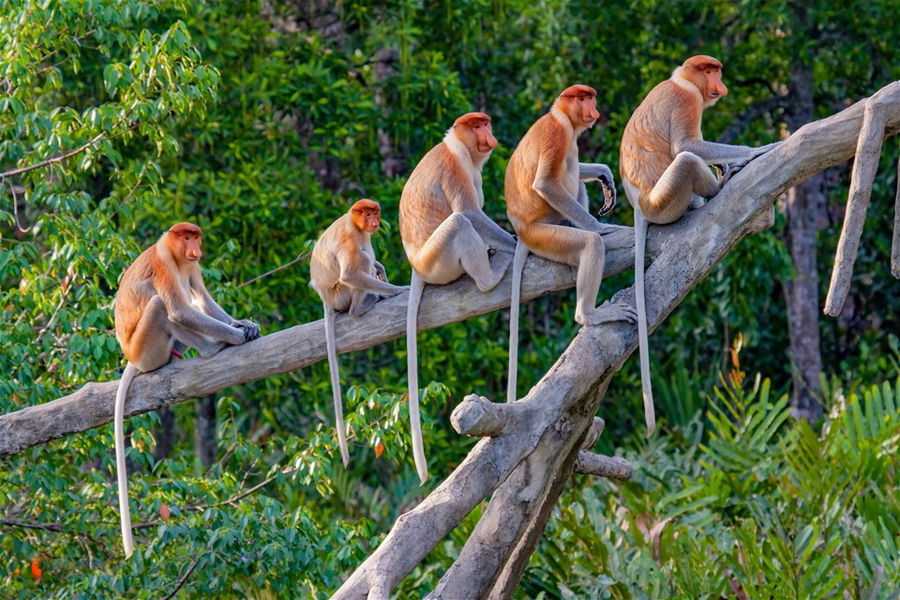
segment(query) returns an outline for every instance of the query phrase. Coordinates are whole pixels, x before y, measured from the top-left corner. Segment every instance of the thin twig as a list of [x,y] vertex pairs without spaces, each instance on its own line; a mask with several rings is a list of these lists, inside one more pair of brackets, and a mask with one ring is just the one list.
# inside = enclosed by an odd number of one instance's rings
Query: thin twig
[[[103,141],[113,139],[122,135],[127,132],[137,128],[142,122],[136,121],[126,128],[111,135],[106,132],[102,132],[81,146],[70,151],[34,164],[27,166],[0,173],[0,178],[6,178],[22,174],[61,162],[78,154]],[[118,123],[120,124],[127,121],[127,117]]]
[[205,556],[207,552],[204,552],[193,560],[185,573],[176,583],[175,587],[169,595],[165,596],[164,600],[171,600],[184,585],[199,563],[199,560]]
[[62,524],[58,523],[24,522],[6,518],[0,518],[0,525],[25,529],[29,529],[54,532],[70,536],[80,540],[87,540],[94,544],[99,546],[99,542],[90,534],[72,531],[65,528]]
[[54,326],[59,313],[65,302],[68,292],[72,286],[72,282],[70,279],[69,285],[64,287],[60,297],[59,301],[46,325],[40,330],[32,344],[33,346],[40,342],[47,331]]
[[288,267],[296,263],[306,259],[310,256],[311,252],[302,252],[292,260],[278,267],[242,283],[237,286],[238,289],[253,283],[258,280],[268,276]]
[[93,138],[88,142],[77,148],[68,152],[32,165],[11,170],[0,174],[0,178],[4,178],[19,175],[63,161],[82,152],[106,139],[106,132],[102,132]]

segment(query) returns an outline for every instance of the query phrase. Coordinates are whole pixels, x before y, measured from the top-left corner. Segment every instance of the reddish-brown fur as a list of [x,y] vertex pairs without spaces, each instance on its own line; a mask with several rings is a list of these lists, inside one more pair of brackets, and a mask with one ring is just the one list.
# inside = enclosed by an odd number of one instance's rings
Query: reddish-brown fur
[[311,278],[322,299],[336,311],[341,312],[349,309],[354,288],[341,280],[343,275],[346,281],[347,271],[356,272],[362,269],[368,274],[374,267],[374,255],[371,250],[370,235],[379,229],[381,212],[379,203],[369,199],[363,199],[356,202],[349,211],[334,221],[319,238],[313,250],[311,261]]
[[[577,264],[577,255],[584,242],[572,239],[563,232],[533,225],[547,221],[561,221],[562,217],[533,186],[536,180],[546,176],[561,184],[570,195],[578,197],[580,181],[577,176],[578,155],[575,139],[579,133],[594,123],[599,116],[596,107],[596,92],[591,86],[576,84],[563,91],[554,103],[553,109],[538,119],[522,139],[511,157],[505,176],[505,196],[508,213],[516,231],[532,252],[552,259],[561,260],[570,264]],[[562,122],[553,112],[557,109],[568,118],[568,124]],[[575,173],[574,177],[566,177],[566,173]]]
[[123,274],[116,300],[114,313],[116,334],[127,360],[137,365],[143,363],[144,351],[159,334],[153,323],[147,321],[142,328],[138,326],[146,306],[157,290],[164,290],[185,304],[190,304],[189,291],[177,283],[175,274],[185,272],[188,276],[195,271],[199,273],[197,262],[201,257],[202,229],[192,223],[182,222],[171,227],[163,236],[166,253],[160,253],[157,243],[145,250]]
[[[447,137],[453,136],[467,148],[470,154],[470,165],[463,165],[445,141],[434,146],[420,161],[404,188],[400,204],[400,233],[411,265],[429,281],[427,274],[434,271],[442,257],[436,252],[419,252],[435,230],[453,213],[465,209],[482,209],[484,200],[480,196],[480,166],[497,144],[491,130],[491,118],[486,114],[481,112],[467,113],[457,119]],[[436,189],[447,190],[440,194],[431,193]],[[434,281],[434,283],[448,283],[445,281]]]
[[[673,149],[677,146],[678,141],[685,138],[702,139],[701,120],[703,109],[719,97],[727,94],[727,89],[721,82],[722,64],[715,58],[701,55],[690,58],[668,79],[654,87],[631,117],[624,132],[621,146],[620,165],[621,175],[640,190],[639,205],[644,215],[652,222],[667,222],[671,219],[665,214],[669,206],[651,202],[650,193],[666,169],[674,159]],[[682,84],[677,83],[678,78],[690,83]]]

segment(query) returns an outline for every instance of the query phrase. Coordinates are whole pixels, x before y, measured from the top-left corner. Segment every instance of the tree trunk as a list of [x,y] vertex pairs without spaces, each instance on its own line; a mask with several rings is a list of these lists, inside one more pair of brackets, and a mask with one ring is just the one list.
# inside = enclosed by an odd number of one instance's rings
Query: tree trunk
[[[817,267],[817,216],[824,210],[825,202],[823,190],[824,178],[821,172],[788,190],[786,207],[787,219],[787,238],[794,270],[793,276],[784,285],[790,341],[789,355],[793,382],[791,404],[793,417],[814,420],[822,415],[820,375],[822,371],[819,326],[819,281]],[[798,59],[791,65],[790,104],[786,116],[787,125],[792,133],[813,119],[813,84],[811,70]]]
[[195,448],[197,456],[203,466],[208,467],[215,461],[217,445],[216,424],[216,395],[209,395],[198,400],[196,404],[197,408],[197,417],[195,427]]
[[160,417],[160,425],[154,428],[153,433],[156,443],[152,453],[155,460],[158,461],[167,458],[174,446],[175,436],[175,423],[174,410],[169,406],[163,406],[157,411]]

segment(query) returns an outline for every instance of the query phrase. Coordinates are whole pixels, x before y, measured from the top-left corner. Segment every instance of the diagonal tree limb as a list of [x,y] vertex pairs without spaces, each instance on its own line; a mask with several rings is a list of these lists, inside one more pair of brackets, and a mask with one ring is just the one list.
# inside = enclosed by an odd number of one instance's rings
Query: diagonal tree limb
[[[386,599],[389,593],[470,510],[493,491],[492,500],[452,568],[455,597],[444,591],[449,587],[450,571],[431,597],[507,598],[519,580],[528,551],[542,531],[548,509],[558,499],[559,481],[568,476],[576,460],[570,455],[578,449],[577,439],[583,435],[603,395],[606,382],[637,346],[635,328],[616,323],[582,330],[543,379],[521,401],[531,418],[508,422],[499,436],[481,440],[452,474],[415,508],[401,516],[382,543],[334,594],[333,599]],[[657,326],[740,239],[766,225],[775,197],[811,175],[847,160],[854,152],[863,120],[864,101],[828,118],[801,128],[775,150],[750,163],[732,179],[713,201],[666,228],[651,228],[657,235],[664,229],[661,251],[647,273],[647,310],[651,326]],[[900,82],[894,82],[879,92],[886,105],[884,136],[900,132]],[[523,498],[529,488],[548,490],[542,499],[525,507],[512,501],[498,502],[499,498]],[[521,530],[517,538],[496,537],[500,525]],[[618,301],[632,297],[631,289],[616,294]],[[568,436],[551,434],[555,431],[568,432]]]

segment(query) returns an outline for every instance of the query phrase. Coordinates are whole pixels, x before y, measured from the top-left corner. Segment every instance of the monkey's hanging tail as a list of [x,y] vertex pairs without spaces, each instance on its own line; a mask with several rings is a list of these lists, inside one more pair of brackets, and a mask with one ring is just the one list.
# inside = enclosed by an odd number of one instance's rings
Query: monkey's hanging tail
[[335,311],[323,302],[325,320],[326,346],[332,389],[336,429],[342,461],[345,468],[349,465],[350,460],[346,438],[342,404],[342,396],[339,379],[339,369],[336,352],[335,329]]
[[131,521],[128,500],[127,476],[124,441],[124,407],[127,394],[132,380],[139,372],[129,361],[126,365],[118,385],[114,408],[114,431],[119,504],[122,538],[126,559],[133,554],[134,548],[131,526]]
[[428,477],[427,463],[424,452],[419,410],[419,397],[417,362],[417,347],[416,340],[418,307],[423,293],[425,283],[413,268],[411,277],[407,313],[407,341],[408,391],[409,413],[414,461],[421,484],[424,484]]
[[508,371],[507,402],[514,402],[517,398],[517,374],[519,315],[521,294],[521,285],[524,267],[529,251],[526,245],[518,238],[512,266],[512,286],[510,312],[509,360]]
[[648,437],[654,433],[656,424],[650,376],[647,317],[646,312],[646,301],[644,285],[645,253],[648,223],[639,208],[635,205],[634,214],[635,245],[634,249],[635,259],[634,273],[635,285],[635,298],[638,317],[639,353],[643,401]]

